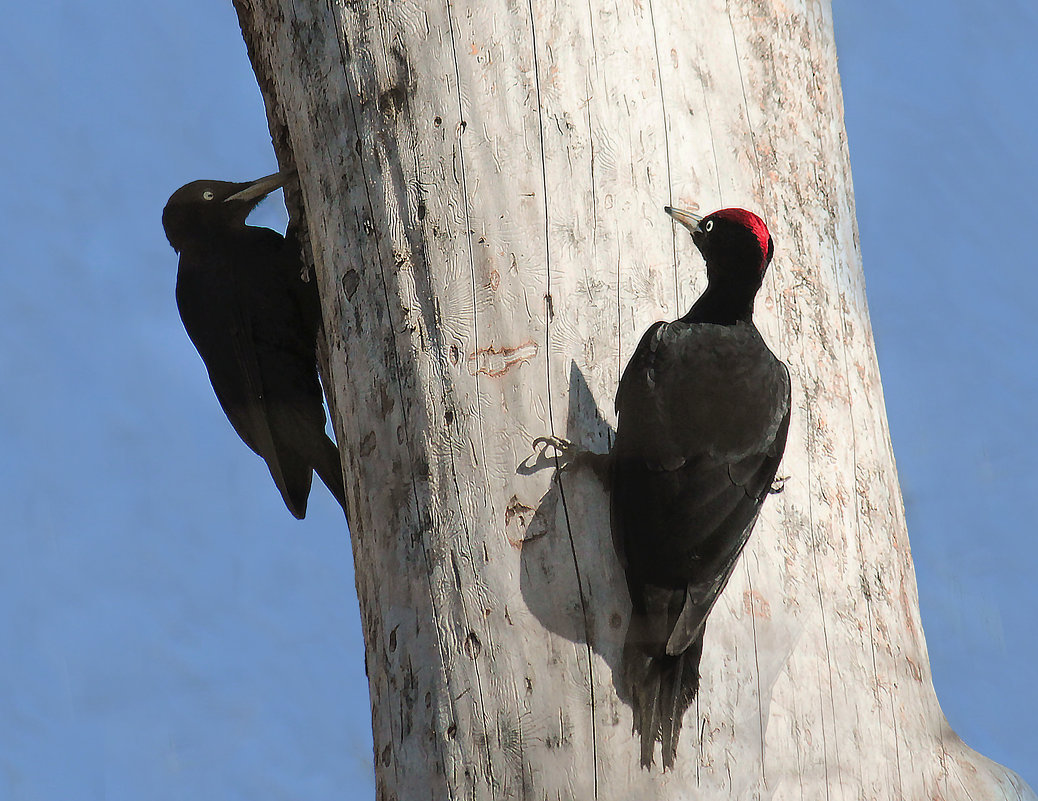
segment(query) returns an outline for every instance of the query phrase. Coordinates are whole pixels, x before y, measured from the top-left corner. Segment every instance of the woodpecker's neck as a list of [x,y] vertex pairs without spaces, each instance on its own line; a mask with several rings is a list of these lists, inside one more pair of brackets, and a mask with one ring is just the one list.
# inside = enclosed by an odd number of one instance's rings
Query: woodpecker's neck
[[685,315],[680,318],[683,322],[707,323],[725,325],[733,325],[738,322],[752,322],[753,303],[758,287],[738,284],[710,282],[704,292]]

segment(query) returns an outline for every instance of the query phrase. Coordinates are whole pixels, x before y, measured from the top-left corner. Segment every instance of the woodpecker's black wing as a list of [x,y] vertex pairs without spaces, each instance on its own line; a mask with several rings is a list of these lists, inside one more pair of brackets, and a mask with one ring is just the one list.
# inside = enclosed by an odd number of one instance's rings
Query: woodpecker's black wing
[[613,521],[623,547],[633,612],[625,650],[625,682],[635,710],[635,728],[642,733],[642,764],[651,765],[655,740],[662,740],[664,767],[673,765],[682,715],[696,693],[705,620],[729,578],[775,476],[784,446],[789,423],[790,387],[787,368],[773,356],[752,324],[720,325],[679,321],[656,324],[644,335],[621,380],[617,396],[618,430],[613,453]]
[[325,418],[316,366],[316,335],[321,321],[316,285],[300,279],[301,263],[284,238],[269,229],[244,226],[198,248],[186,247],[181,253],[177,284],[177,303],[184,325],[206,366],[215,393],[233,427],[245,443],[266,461],[270,472],[290,511],[298,518],[304,517],[314,468],[342,504],[344,493],[337,449],[324,433]]

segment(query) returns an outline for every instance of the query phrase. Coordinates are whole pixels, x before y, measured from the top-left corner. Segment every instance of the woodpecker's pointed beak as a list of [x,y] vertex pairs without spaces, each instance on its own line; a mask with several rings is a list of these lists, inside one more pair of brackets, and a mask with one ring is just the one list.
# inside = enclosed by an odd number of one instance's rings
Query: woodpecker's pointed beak
[[292,168],[284,171],[261,178],[251,183],[238,192],[228,197],[222,202],[259,200],[275,190],[285,185],[287,181],[295,175],[296,171]]
[[700,231],[698,227],[704,216],[684,210],[674,208],[666,205],[663,210],[672,217],[677,222],[686,227],[693,235]]

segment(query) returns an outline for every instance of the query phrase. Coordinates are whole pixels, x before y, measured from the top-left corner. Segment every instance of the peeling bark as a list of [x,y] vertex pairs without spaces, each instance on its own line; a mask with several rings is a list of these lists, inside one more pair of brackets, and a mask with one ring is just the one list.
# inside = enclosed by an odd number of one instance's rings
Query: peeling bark
[[[344,460],[371,695],[378,798],[1034,799],[1015,775],[966,748],[947,726],[934,695],[864,291],[830,10],[825,0],[636,0],[631,3],[508,1],[420,3],[367,0],[235,0],[282,166],[297,166],[300,184],[288,204],[313,255],[325,312],[331,401]],[[744,205],[767,219],[777,252],[757,303],[757,325],[793,376],[794,408],[781,494],[770,499],[736,571],[710,619],[700,697],[687,716],[674,772],[642,771],[630,711],[613,690],[630,604],[610,538],[607,499],[593,471],[578,468],[553,481],[553,461],[531,447],[534,437],[555,433],[599,452],[608,451],[619,372],[649,324],[683,314],[706,281],[688,236],[661,211],[665,203],[703,210]]]

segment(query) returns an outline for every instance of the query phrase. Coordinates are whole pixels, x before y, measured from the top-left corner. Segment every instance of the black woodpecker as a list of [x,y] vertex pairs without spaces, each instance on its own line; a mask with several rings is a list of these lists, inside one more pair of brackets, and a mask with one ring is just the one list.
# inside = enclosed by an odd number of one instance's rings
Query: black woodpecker
[[325,433],[323,398],[318,375],[316,349],[322,314],[315,280],[302,280],[303,267],[295,244],[269,229],[245,225],[248,214],[265,196],[283,185],[293,172],[284,172],[246,183],[200,180],[187,184],[173,193],[163,211],[162,221],[169,243],[180,254],[175,297],[183,324],[206,367],[215,394],[234,429],[249,448],[263,458],[290,512],[298,519],[304,518],[314,469],[345,510],[344,482],[338,449]]
[[722,209],[704,217],[668,207],[664,210],[689,230],[707,265],[708,286],[689,311],[675,322],[655,322],[643,336],[621,378],[616,398],[618,429],[610,457],[614,530],[622,550],[633,609],[622,660],[622,686],[633,706],[635,731],[640,734],[642,767],[652,766],[656,740],[661,743],[663,769],[673,768],[682,718],[697,693],[706,618],[730,577],[772,485],[785,447],[790,417],[790,381],[788,371],[766,345],[752,321],[753,302],[775,249],[766,225],[757,215],[739,208]]

